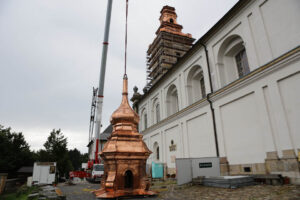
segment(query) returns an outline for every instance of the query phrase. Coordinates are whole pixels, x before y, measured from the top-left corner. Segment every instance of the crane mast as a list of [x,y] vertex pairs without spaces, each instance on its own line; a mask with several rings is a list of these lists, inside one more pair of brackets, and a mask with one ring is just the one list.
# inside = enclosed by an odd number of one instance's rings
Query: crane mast
[[104,89],[105,75],[106,67],[107,55],[109,35],[111,16],[112,4],[113,0],[108,0],[106,16],[103,45],[102,49],[102,53],[100,71],[99,85],[96,98],[95,127],[94,132],[96,145],[95,143],[95,163],[99,163],[98,153],[99,149],[99,144],[101,127],[102,113],[103,101],[104,93]]
[[90,122],[89,131],[89,137],[88,142],[90,142],[93,138],[93,134],[94,126],[95,118],[96,104],[96,100],[97,92],[98,88],[95,88],[93,87],[92,101],[91,106]]

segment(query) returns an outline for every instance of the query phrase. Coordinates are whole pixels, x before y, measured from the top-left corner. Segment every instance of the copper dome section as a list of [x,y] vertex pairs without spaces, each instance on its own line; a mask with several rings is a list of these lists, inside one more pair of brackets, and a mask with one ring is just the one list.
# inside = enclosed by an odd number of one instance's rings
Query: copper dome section
[[116,124],[121,122],[126,123],[132,123],[136,125],[138,125],[139,121],[139,117],[137,113],[133,110],[129,104],[128,97],[128,80],[126,74],[123,79],[123,85],[122,100],[121,104],[117,110],[113,112],[113,113],[110,120],[111,124]]

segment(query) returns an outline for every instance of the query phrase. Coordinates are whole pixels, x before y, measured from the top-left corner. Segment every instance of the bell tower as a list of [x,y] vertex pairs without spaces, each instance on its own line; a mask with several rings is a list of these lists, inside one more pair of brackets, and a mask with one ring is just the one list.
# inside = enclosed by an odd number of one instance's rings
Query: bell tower
[[161,11],[160,21],[160,25],[156,33],[156,37],[150,46],[147,52],[147,79],[150,80],[150,85],[158,81],[161,77],[164,74],[176,63],[178,59],[185,55],[185,54],[192,46],[194,39],[191,34],[185,33],[182,32],[183,26],[177,23],[177,15],[174,7],[164,6]]

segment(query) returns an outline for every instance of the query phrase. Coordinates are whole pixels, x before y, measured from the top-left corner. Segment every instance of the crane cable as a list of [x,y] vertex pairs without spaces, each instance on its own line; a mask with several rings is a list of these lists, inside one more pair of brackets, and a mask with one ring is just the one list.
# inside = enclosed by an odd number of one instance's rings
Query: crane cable
[[128,24],[127,26],[128,20],[128,0],[126,0],[126,17],[125,32],[125,60],[124,73],[124,77],[127,77],[127,30]]

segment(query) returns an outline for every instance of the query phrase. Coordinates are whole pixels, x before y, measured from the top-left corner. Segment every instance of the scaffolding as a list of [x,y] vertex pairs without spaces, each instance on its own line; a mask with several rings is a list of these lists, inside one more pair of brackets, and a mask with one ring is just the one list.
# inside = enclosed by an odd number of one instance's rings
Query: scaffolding
[[149,47],[146,58],[147,62],[147,70],[146,68],[147,76],[147,84],[145,88],[148,89],[154,84],[176,63],[177,63],[178,59],[185,55],[187,51],[191,48],[193,43],[195,39],[192,38],[191,34],[186,34],[181,32],[183,27],[176,22],[177,16],[175,12],[175,8],[169,6],[165,6],[162,10],[160,20],[161,24],[156,33],[157,36]]

